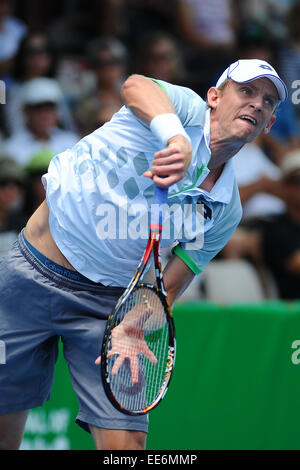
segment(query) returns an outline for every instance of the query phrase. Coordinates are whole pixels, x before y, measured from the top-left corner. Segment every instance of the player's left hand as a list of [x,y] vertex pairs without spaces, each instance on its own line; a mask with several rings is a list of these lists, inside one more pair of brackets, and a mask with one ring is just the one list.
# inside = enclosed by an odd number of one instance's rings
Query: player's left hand
[[178,135],[169,140],[168,145],[166,148],[159,151],[154,154],[154,158],[152,166],[150,170],[145,172],[144,177],[152,178],[154,183],[163,188],[169,187],[182,179],[192,159],[192,148],[189,142],[185,137]]
[[[151,363],[156,364],[157,360],[154,354],[148,347],[144,337],[144,325],[153,312],[151,307],[142,312],[139,305],[125,315],[125,316],[121,323],[112,330],[111,342],[112,346],[107,355],[109,357],[114,355],[118,356],[115,361],[111,371],[112,375],[116,375],[126,358],[128,358],[130,362],[131,378],[133,384],[137,384],[139,380],[139,367],[138,358],[139,354],[143,354]],[[95,364],[100,364],[101,360],[101,355],[96,359]]]

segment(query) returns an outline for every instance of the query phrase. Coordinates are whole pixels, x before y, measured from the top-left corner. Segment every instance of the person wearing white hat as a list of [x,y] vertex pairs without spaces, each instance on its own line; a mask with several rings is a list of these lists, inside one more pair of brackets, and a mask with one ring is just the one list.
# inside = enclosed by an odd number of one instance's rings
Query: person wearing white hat
[[55,79],[43,77],[38,78],[32,79],[27,82],[25,82],[20,91],[20,96],[21,102],[23,106],[29,105],[33,106],[45,102],[49,102],[57,104],[59,103],[63,96],[62,92]]
[[20,89],[20,98],[24,113],[25,122],[25,126],[18,129],[4,142],[4,148],[7,154],[14,155],[20,165],[25,166],[30,160],[32,155],[43,149],[47,149],[55,153],[59,153],[72,146],[77,142],[78,137],[75,133],[58,128],[59,118],[58,107],[63,95],[55,80],[43,77],[30,80],[23,85]]
[[[138,264],[147,240],[128,231],[124,240],[124,232],[103,238],[99,229],[99,214],[107,202],[117,211],[124,207],[131,210],[142,205],[148,217],[155,185],[169,188],[168,203],[184,208],[188,204],[191,211],[197,211],[198,203],[203,205],[203,223],[193,230],[191,217],[185,217],[181,227],[177,225],[164,240],[164,248],[172,248],[172,254],[164,270],[164,282],[170,305],[223,247],[239,223],[242,213],[238,189],[230,159],[244,144],[251,141],[260,133],[269,131],[275,119],[276,106],[287,97],[286,88],[274,69],[264,61],[240,61],[227,69],[216,86],[209,88],[206,102],[190,89],[137,75],[127,78],[122,89],[122,96],[125,104],[110,121],[81,140],[72,148],[55,156],[51,161],[47,173],[42,176],[47,198],[29,220],[16,245],[0,264],[0,323],[7,325],[1,339],[11,353],[5,366],[1,366],[0,445],[3,449],[19,448],[29,409],[43,404],[49,395],[58,333],[63,339],[73,383],[80,405],[76,423],[92,434],[97,449],[144,449],[148,427],[148,416],[127,416],[113,408],[105,394],[99,376],[99,351],[107,318],[120,294],[119,290],[127,286]],[[44,361],[45,345],[36,330],[43,323],[43,338],[47,338],[47,362]],[[26,394],[20,404],[20,388],[26,379]],[[40,377],[43,385],[37,396],[35,385]],[[84,286],[81,294],[74,277]],[[11,342],[18,327],[18,342]],[[4,393],[9,380],[11,394]],[[26,333],[21,334],[26,323]],[[137,358],[130,356],[130,363]]]
[[287,91],[286,86],[282,79],[278,75],[274,68],[267,62],[263,60],[257,59],[241,59],[230,65],[226,70],[225,70],[216,83],[216,87],[220,87],[224,82],[230,79],[237,83],[247,83],[252,82],[257,79],[264,77],[270,79],[277,89],[279,100],[284,102],[287,97]]

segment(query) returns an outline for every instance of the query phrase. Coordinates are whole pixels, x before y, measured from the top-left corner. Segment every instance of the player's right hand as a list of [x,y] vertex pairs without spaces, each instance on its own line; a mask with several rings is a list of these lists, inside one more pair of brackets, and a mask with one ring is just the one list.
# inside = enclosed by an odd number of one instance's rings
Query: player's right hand
[[152,178],[154,183],[161,187],[165,188],[180,181],[184,176],[186,171],[190,164],[192,157],[192,148],[189,142],[185,137],[179,135],[170,139],[166,148],[159,151],[154,154],[154,158],[151,169],[145,172],[144,176]]

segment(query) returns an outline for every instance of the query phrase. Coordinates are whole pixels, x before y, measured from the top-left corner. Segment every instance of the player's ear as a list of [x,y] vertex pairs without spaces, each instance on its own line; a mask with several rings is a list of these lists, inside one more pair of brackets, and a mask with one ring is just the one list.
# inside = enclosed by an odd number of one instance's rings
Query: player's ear
[[264,134],[268,134],[270,131],[272,126],[276,120],[276,116],[274,115],[273,115],[268,123],[265,127],[263,131]]
[[220,94],[220,90],[219,89],[215,87],[210,87],[207,93],[207,102],[208,106],[212,109],[216,108],[216,107],[218,103]]

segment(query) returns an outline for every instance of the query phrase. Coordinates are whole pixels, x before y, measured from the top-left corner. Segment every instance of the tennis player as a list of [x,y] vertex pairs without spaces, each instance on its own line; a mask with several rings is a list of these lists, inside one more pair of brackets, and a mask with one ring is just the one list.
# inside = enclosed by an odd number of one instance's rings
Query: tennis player
[[135,75],[128,78],[122,89],[125,106],[105,125],[81,140],[78,144],[53,158],[43,179],[47,198],[30,219],[11,250],[0,262],[0,340],[5,346],[5,363],[0,365],[0,449],[19,449],[29,409],[42,405],[49,398],[57,352],[58,338],[62,339],[63,349],[79,404],[77,423],[93,435],[97,449],[144,449],[148,426],[148,416],[126,416],[115,409],[105,395],[100,378],[98,358],[107,317],[132,276],[143,253],[148,237],[136,236],[137,213],[144,207],[144,215],[148,213],[155,184],[169,188],[169,204],[197,206],[200,202],[204,207],[204,243],[198,244],[203,233],[193,233],[189,218],[183,221],[184,228],[176,226],[168,238],[162,238],[162,246],[173,246],[173,254],[164,271],[165,286],[171,304],[227,242],[241,218],[241,205],[231,160],[244,144],[252,141],[262,132],[268,133],[275,120],[276,107],[287,97],[286,87],[271,65],[261,60],[239,60],[228,67],[216,84],[207,91],[207,103],[189,89]]

